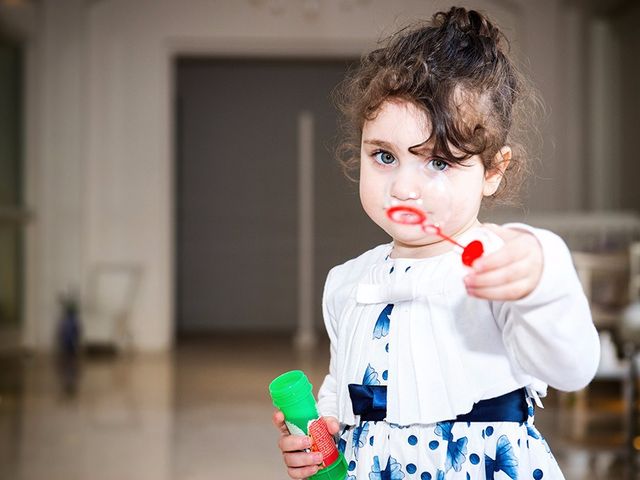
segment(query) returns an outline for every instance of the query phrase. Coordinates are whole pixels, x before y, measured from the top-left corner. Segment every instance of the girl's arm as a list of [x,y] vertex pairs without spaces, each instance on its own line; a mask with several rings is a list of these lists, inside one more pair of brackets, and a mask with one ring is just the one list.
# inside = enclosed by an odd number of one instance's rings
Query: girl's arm
[[[273,415],[272,421],[281,434],[277,445],[283,455],[283,460],[287,468],[288,475],[293,479],[303,479],[314,475],[319,469],[318,464],[322,463],[323,457],[321,453],[304,451],[310,448],[311,444],[308,436],[290,434],[284,422],[284,416],[281,411],[276,410]],[[318,407],[319,413],[325,417],[330,434],[335,435],[339,429],[339,423],[337,419],[337,400],[335,374],[337,343],[337,332],[333,314],[333,305],[328,305],[328,297],[327,293],[332,271],[327,278],[323,299],[323,312],[328,335],[330,340],[330,362],[329,373],[326,377],[319,391]]]
[[487,227],[506,241],[502,248],[474,263],[474,272],[465,279],[469,293],[480,298],[493,300],[492,307],[496,320],[502,329],[504,342],[514,363],[524,372],[537,378],[557,389],[570,391],[582,388],[589,383],[595,374],[599,360],[599,338],[592,321],[588,303],[574,268],[569,250],[562,239],[551,232],[519,224],[512,224],[508,228],[493,226]]
[[329,273],[326,280],[322,299],[323,317],[326,329],[330,342],[330,356],[329,371],[324,380],[319,390],[318,397],[318,408],[321,415],[333,417],[338,417],[337,406],[337,386],[336,382],[337,354],[337,349],[338,337],[333,295],[329,294],[332,290],[332,280],[335,269],[332,269]]

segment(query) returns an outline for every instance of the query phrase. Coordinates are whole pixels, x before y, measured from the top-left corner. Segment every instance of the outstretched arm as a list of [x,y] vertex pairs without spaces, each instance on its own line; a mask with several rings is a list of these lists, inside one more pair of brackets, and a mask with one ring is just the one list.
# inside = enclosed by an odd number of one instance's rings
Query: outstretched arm
[[502,248],[476,261],[473,266],[473,271],[464,280],[470,295],[491,300],[494,316],[502,329],[504,343],[514,363],[527,373],[560,390],[577,390],[586,386],[595,374],[599,360],[599,337],[593,324],[588,303],[574,268],[569,250],[561,238],[551,232],[513,223],[509,228],[494,226],[486,226],[504,240]]

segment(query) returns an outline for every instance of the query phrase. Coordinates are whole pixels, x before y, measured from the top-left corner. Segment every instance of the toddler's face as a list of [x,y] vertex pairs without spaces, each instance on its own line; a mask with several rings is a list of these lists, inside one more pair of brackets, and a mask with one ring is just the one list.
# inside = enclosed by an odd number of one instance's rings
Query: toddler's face
[[[418,205],[422,202],[431,218],[439,221],[443,232],[450,236],[456,236],[476,224],[482,196],[493,193],[494,187],[485,180],[485,171],[479,155],[464,161],[464,165],[450,164],[444,159],[433,156],[429,144],[419,148],[411,148],[423,144],[430,135],[431,129],[428,117],[412,103],[399,100],[389,100],[382,105],[376,117],[363,125],[360,166],[360,198],[364,209],[370,218],[393,238],[396,246],[419,247],[433,247],[434,254],[451,247],[439,237],[425,232],[419,226],[398,224],[388,218],[385,210],[389,205],[389,200],[398,205]],[[434,178],[438,179],[437,184],[440,189],[445,185],[446,201],[433,202]],[[439,198],[444,198],[441,191]]]

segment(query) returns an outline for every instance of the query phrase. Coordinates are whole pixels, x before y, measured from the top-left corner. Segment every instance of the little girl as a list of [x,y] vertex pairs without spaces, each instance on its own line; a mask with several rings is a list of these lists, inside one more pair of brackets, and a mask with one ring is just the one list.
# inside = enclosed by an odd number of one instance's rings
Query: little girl
[[[348,480],[451,479],[559,479],[564,478],[543,437],[533,425],[534,407],[549,386],[568,391],[583,388],[594,376],[599,358],[599,340],[565,243],[553,233],[517,223],[501,227],[479,223],[477,218],[482,198],[502,196],[515,186],[523,163],[511,139],[512,118],[524,92],[521,78],[503,50],[500,31],[483,15],[461,8],[435,14],[430,23],[398,32],[385,47],[371,52],[344,85],[344,111],[353,128],[358,157],[361,202],[368,216],[394,239],[330,270],[324,290],[323,311],[331,347],[330,369],[319,391],[318,404],[348,461]],[[392,222],[385,211],[390,204],[425,208],[432,193],[422,178],[435,173],[446,180],[449,201],[429,206],[428,215],[442,214],[441,231],[463,245],[481,238],[486,253],[468,268],[462,264],[459,252],[429,228]],[[321,455],[307,451],[309,438],[288,434],[281,411],[274,413],[274,422],[282,433],[279,443],[290,478],[302,479],[317,473]]]

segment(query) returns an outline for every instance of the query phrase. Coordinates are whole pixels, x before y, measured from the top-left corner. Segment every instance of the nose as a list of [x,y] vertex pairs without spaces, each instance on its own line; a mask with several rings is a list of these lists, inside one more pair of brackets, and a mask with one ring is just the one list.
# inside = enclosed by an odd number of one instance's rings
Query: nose
[[392,198],[401,201],[418,201],[422,196],[422,188],[420,184],[418,172],[411,168],[399,168],[394,176],[391,180],[390,190],[389,193]]

